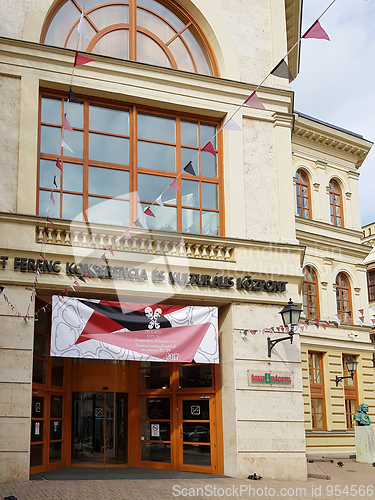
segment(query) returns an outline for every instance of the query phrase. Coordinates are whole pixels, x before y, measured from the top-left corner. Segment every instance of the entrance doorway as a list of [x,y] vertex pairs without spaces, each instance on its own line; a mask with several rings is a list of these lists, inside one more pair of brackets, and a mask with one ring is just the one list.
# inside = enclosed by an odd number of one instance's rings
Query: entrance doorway
[[128,395],[124,393],[98,392],[72,392],[72,465],[95,465],[101,467],[119,465],[127,464],[127,445],[128,425],[127,421],[128,411]]

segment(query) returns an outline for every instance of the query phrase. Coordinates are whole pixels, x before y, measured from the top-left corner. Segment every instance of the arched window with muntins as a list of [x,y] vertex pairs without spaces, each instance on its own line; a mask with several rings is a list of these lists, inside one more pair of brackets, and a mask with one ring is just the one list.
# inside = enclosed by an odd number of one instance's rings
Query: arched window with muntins
[[306,219],[310,219],[311,217],[310,188],[309,181],[307,174],[303,170],[299,169],[296,173],[296,188],[297,210],[298,216]]
[[204,41],[199,28],[191,17],[171,0],[127,0],[103,3],[103,0],[86,0],[84,6],[84,19],[91,40],[80,37],[77,30],[83,7],[75,0],[71,0],[58,5],[51,13],[45,24],[40,42],[50,45],[84,51],[111,57],[135,61],[207,75],[215,75],[214,63],[209,51],[208,44]]
[[347,277],[344,273],[339,273],[336,278],[336,293],[337,313],[342,321],[346,321],[352,317],[351,292],[350,285],[349,281]]
[[307,265],[304,269],[304,273],[303,292],[302,290],[303,298],[303,307],[306,317],[313,319],[319,318],[319,301],[318,284],[318,280],[315,272],[313,268]]
[[330,208],[331,223],[336,226],[343,227],[344,223],[343,219],[342,200],[342,195],[340,186],[336,180],[332,179],[329,184]]

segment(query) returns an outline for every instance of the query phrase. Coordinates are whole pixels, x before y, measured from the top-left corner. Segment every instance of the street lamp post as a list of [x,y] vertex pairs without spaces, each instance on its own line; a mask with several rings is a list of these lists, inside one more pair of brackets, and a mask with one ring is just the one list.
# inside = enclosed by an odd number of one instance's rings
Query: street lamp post
[[338,384],[341,380],[348,379],[354,379],[354,372],[356,371],[358,363],[353,357],[352,355],[346,362],[347,370],[349,372],[351,372],[349,376],[344,376],[340,377],[336,376],[336,386],[337,388]]
[[271,352],[273,348],[276,344],[285,340],[290,340],[291,344],[293,343],[294,327],[298,324],[302,310],[289,299],[288,303],[279,314],[281,314],[282,320],[285,327],[290,327],[289,334],[287,337],[280,338],[275,340],[271,340],[269,336],[267,339],[268,351],[268,357],[271,357]]

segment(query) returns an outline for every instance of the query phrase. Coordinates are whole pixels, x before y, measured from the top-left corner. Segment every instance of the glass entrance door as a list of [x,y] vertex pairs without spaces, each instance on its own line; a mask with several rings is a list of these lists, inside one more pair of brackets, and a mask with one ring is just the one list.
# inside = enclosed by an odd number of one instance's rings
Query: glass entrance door
[[72,464],[106,466],[127,464],[127,417],[128,413],[127,402],[127,394],[117,393],[89,392],[72,393]]

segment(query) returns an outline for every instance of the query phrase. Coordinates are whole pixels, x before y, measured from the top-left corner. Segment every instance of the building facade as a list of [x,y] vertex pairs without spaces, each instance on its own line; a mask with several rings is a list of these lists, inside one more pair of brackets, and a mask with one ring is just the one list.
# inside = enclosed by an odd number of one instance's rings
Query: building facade
[[[280,338],[280,311],[288,301],[308,305],[307,318],[343,315],[343,323],[357,318],[357,309],[367,300],[359,217],[357,170],[371,146],[362,138],[293,113],[293,95],[286,80],[271,75],[257,93],[265,110],[241,105],[300,37],[301,1],[295,0],[232,2],[197,0],[129,0],[117,4],[35,1],[32,8],[15,11],[10,0],[1,25],[0,81],[2,102],[0,232],[2,296],[0,346],[0,481],[25,480],[31,474],[71,465],[132,466],[208,472],[244,477],[255,470],[264,477],[306,479],[306,450],[353,450],[353,437],[345,418],[354,410],[351,401],[367,402],[373,412],[369,330],[351,325],[305,330],[292,341],[279,343],[268,357],[266,337]],[[50,356],[53,296],[65,297],[152,305],[217,307],[219,328],[219,362],[214,364],[143,361]],[[359,363],[354,385],[334,387],[333,374],[342,374],[342,359],[353,354]],[[287,63],[293,75],[297,75],[299,51],[293,50]],[[75,50],[93,58],[89,64],[80,65]],[[87,39],[76,31],[83,11]],[[237,126],[221,128],[232,117]],[[144,215],[149,206],[156,217]],[[336,311],[335,293],[341,297]],[[353,329],[358,338],[347,337]],[[210,142],[212,151],[202,151]]]

